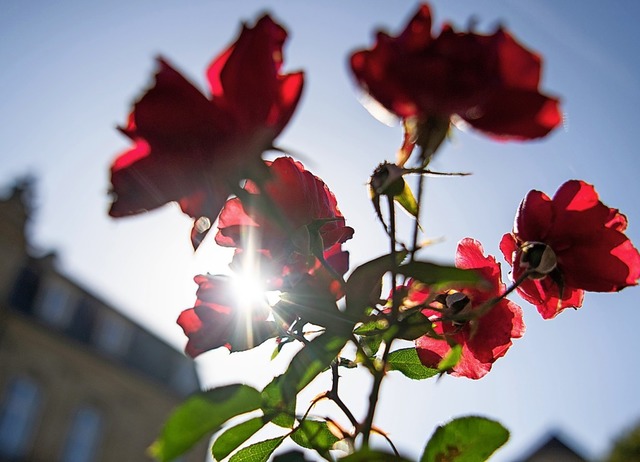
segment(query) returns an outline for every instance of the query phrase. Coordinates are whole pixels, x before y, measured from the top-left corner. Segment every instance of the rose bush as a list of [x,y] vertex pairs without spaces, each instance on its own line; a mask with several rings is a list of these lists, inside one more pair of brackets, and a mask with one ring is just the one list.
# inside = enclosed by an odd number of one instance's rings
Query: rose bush
[[[552,199],[539,191],[531,191],[520,205],[512,231],[503,236],[499,247],[513,269],[511,286],[503,284],[500,266],[475,239],[467,238],[458,243],[454,267],[426,261],[420,221],[424,177],[433,173],[427,163],[444,141],[452,121],[461,120],[497,139],[526,140],[543,137],[562,122],[558,99],[539,92],[541,60],[501,27],[491,34],[459,32],[447,24],[434,36],[429,6],[423,3],[398,37],[379,32],[373,49],[356,51],[349,60],[356,80],[367,93],[405,122],[405,142],[397,163],[381,162],[370,178],[370,197],[388,244],[385,253],[349,270],[349,255],[342,245],[354,236],[326,184],[290,157],[261,160],[296,109],[303,85],[303,73],[281,74],[282,48],[288,33],[265,14],[253,28],[244,27],[237,41],[215,59],[206,73],[212,97],[206,97],[161,58],[155,84],[135,105],[126,128],[121,129],[135,145],[117,158],[110,173],[115,198],[109,214],[116,217],[133,214],[175,201],[195,220],[192,241],[196,248],[217,217],[216,244],[236,249],[230,265],[233,276],[199,275],[195,306],[182,312],[177,320],[188,339],[185,352],[192,357],[223,346],[231,351],[246,350],[275,337],[272,359],[288,345],[295,344],[286,369],[260,391],[245,384],[232,384],[197,393],[175,411],[150,452],[163,461],[174,459],[202,438],[215,434],[212,453],[217,460],[266,460],[286,438],[330,461],[342,456],[332,451],[340,441],[349,461],[406,460],[374,419],[383,380],[388,374],[399,372],[416,381],[444,374],[480,380],[526,331],[521,308],[507,297],[516,291],[549,319],[568,307],[580,307],[584,291],[612,292],[636,284],[640,276],[640,254],[624,233],[628,220],[617,210],[604,205],[591,185],[576,179],[563,184]],[[499,423],[477,417],[458,418],[436,430],[420,460],[485,460],[508,439],[508,432]],[[356,415],[338,392],[343,368],[361,368],[370,374],[371,386],[364,415]],[[331,372],[331,386],[302,408],[296,404],[301,392],[323,371]],[[259,279],[266,289],[279,291],[277,301],[268,302],[266,295],[248,300],[250,278]],[[329,399],[349,423],[314,414],[316,403]],[[281,435],[238,448],[267,424],[275,424]],[[421,161],[415,169],[404,167],[415,144],[421,148]],[[396,220],[397,206],[409,212],[409,240],[400,236],[408,227]],[[371,435],[381,435],[392,450],[372,449]],[[408,181],[408,175],[418,175],[417,182]],[[390,286],[389,297],[380,296]]]

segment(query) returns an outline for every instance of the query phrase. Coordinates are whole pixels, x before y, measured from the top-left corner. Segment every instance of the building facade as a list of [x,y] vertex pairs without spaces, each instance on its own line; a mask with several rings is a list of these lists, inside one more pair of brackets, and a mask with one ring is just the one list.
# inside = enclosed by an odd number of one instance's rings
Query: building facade
[[[149,460],[145,450],[157,436],[170,411],[189,394],[200,388],[194,362],[56,270],[54,255],[34,256],[25,233],[30,217],[30,183],[15,186],[10,195],[0,202],[0,462],[30,461],[35,462],[121,462]],[[201,462],[205,459],[206,446],[202,444],[179,460]]]

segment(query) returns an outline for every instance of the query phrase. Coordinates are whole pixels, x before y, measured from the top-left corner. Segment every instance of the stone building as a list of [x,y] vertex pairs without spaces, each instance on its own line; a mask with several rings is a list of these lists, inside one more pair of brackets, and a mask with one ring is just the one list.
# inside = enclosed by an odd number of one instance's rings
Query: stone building
[[[15,186],[9,196],[0,200],[0,461],[65,462],[123,462],[148,460],[145,450],[155,438],[172,408],[200,386],[193,361],[123,315],[57,270],[54,256],[34,256],[25,233],[30,214],[30,183],[24,182]],[[179,460],[197,462],[205,461],[206,447],[202,444]]]
[[587,460],[578,450],[575,443],[571,444],[566,441],[566,438],[555,432],[546,435],[529,450],[526,455],[514,462],[587,462]]

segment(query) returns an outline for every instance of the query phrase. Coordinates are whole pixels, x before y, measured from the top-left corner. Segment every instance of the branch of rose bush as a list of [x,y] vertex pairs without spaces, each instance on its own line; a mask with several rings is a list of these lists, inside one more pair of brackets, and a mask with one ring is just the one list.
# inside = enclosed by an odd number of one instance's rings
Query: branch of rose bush
[[359,427],[359,423],[353,414],[339,396],[338,388],[339,378],[338,361],[334,361],[331,366],[332,374],[332,388],[324,394],[324,396],[334,402],[343,412],[349,420],[354,427],[357,433]]
[[[411,249],[410,256],[410,261],[414,262],[416,252],[419,250],[418,245],[418,239],[420,228],[420,218],[421,206],[423,198],[423,194],[425,177],[424,175],[420,175],[418,179],[417,194],[417,200],[416,213],[415,220],[413,228]],[[424,153],[424,148],[420,147],[420,152],[421,158]]]

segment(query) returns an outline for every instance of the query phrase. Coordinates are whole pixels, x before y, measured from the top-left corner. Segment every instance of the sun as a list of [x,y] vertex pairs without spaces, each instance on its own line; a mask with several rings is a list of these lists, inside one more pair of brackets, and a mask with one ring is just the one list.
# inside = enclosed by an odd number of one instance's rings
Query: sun
[[239,308],[247,313],[253,310],[259,310],[267,306],[271,307],[280,299],[280,292],[269,288],[266,282],[268,276],[261,267],[258,240],[256,232],[252,230],[243,240],[244,251],[234,258],[238,258],[238,263],[234,272],[231,277],[233,291]]
[[260,277],[259,271],[246,268],[240,273],[234,273],[231,278],[233,294],[239,309],[245,312],[249,312],[255,308],[269,303],[266,287]]

